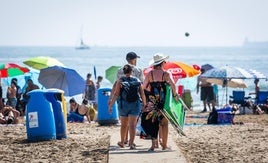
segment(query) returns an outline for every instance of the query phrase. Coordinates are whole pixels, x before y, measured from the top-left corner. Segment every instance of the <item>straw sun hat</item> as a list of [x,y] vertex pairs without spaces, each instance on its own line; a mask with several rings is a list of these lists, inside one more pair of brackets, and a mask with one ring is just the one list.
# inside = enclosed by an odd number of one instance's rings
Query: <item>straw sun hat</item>
[[159,64],[163,62],[164,61],[170,57],[168,56],[164,56],[164,54],[160,53],[156,53],[153,57],[153,58],[149,63],[150,66],[154,66]]

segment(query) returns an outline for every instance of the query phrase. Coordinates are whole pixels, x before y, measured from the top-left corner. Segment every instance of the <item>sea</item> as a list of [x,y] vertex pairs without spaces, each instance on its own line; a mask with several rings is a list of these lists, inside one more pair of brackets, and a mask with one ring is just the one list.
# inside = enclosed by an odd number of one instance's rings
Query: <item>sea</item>
[[[204,64],[210,64],[215,67],[219,67],[227,65],[231,66],[235,66],[248,69],[254,69],[268,76],[268,47],[246,47],[242,46],[232,47],[115,47],[93,46],[89,49],[85,50],[78,50],[73,47],[36,47],[9,46],[5,47],[3,45],[0,49],[0,63],[15,63],[27,67],[27,66],[23,64],[23,61],[36,56],[49,56],[57,59],[69,68],[75,69],[85,80],[87,73],[93,73],[93,80],[95,80],[94,71],[94,66],[96,70],[96,76],[103,76],[104,78],[103,82],[101,83],[101,87],[106,88],[112,88],[112,83],[105,79],[105,70],[112,66],[123,66],[126,62],[125,56],[128,52],[132,51],[138,54],[140,57],[137,62],[137,66],[143,68],[147,68],[150,61],[155,53],[162,53],[169,56],[169,61],[178,61],[193,65],[195,64],[200,66]],[[196,93],[196,85],[197,77],[195,77],[179,80],[175,85],[184,85],[184,89],[188,89],[191,91],[191,95],[193,99],[193,106],[201,106],[200,95]],[[232,90],[237,89],[243,89],[241,88],[223,88],[222,86],[218,86],[219,92],[219,105],[223,105],[226,104],[227,98],[232,94]],[[253,79],[247,79],[245,81],[248,87],[244,89],[247,96],[249,92],[254,92],[254,86]],[[4,95],[7,87],[10,83],[11,78],[4,78],[1,82],[3,87]],[[268,81],[261,78],[260,83],[261,90],[268,90]],[[38,83],[38,71],[31,69],[31,70],[35,75],[33,74],[34,82]],[[20,76],[18,78],[20,81],[20,86],[23,87],[25,83],[24,78]]]

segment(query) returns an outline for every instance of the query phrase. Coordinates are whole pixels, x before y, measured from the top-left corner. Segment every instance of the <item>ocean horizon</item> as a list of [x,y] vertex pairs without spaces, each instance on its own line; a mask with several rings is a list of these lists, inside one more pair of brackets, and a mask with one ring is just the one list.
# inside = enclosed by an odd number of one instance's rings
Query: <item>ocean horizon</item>
[[[144,47],[112,46],[93,46],[86,50],[78,50],[71,46],[0,46],[0,63],[16,63],[23,66],[27,66],[23,64],[23,61],[30,58],[38,56],[48,56],[56,58],[67,67],[74,69],[85,79],[87,73],[94,73],[94,67],[96,67],[97,76],[103,76],[104,78],[101,87],[110,87],[113,85],[109,81],[105,79],[105,70],[111,66],[123,66],[126,62],[125,57],[128,52],[133,51],[139,55],[140,57],[137,62],[137,66],[144,68],[148,67],[148,63],[152,59],[154,54],[159,52],[169,56],[169,61],[178,61],[193,65],[195,64],[200,66],[204,64],[210,64],[215,67],[221,67],[226,65],[239,67],[249,69],[254,69],[268,76],[267,66],[268,56],[268,48],[236,46],[229,47],[152,47],[148,46]],[[196,83],[196,77],[179,80],[176,85],[185,84],[185,89],[190,89],[193,98],[196,105],[200,104],[199,93],[197,96],[195,87]],[[254,92],[254,87],[253,80],[247,79],[245,81],[248,87],[244,89],[247,95],[250,92]],[[219,96],[222,102],[224,104],[225,92],[226,89],[219,86]],[[268,84],[266,80],[260,80],[260,84],[261,90],[268,90]],[[233,88],[228,88],[228,96],[231,95]],[[6,82],[2,81],[3,88],[7,86]],[[94,75],[92,80],[95,80]]]

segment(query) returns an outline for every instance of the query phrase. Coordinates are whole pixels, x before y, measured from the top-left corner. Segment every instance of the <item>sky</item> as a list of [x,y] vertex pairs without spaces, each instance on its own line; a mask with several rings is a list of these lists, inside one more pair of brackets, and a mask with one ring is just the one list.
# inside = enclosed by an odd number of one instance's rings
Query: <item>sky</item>
[[[251,41],[268,41],[268,0],[45,0],[41,1],[33,0],[0,0],[0,46],[76,46],[82,36],[84,42],[92,46],[241,46],[246,37]],[[187,31],[190,35],[188,37],[184,36]]]

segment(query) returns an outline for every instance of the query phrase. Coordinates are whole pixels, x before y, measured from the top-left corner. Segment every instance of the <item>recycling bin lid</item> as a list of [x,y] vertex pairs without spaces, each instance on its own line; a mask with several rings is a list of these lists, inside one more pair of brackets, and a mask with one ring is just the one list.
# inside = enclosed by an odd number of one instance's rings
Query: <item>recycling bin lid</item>
[[30,91],[26,93],[28,95],[38,93],[45,93],[47,91],[40,89],[37,89]]
[[45,90],[48,92],[52,92],[59,93],[64,93],[64,91],[60,89],[54,88],[50,88]]

